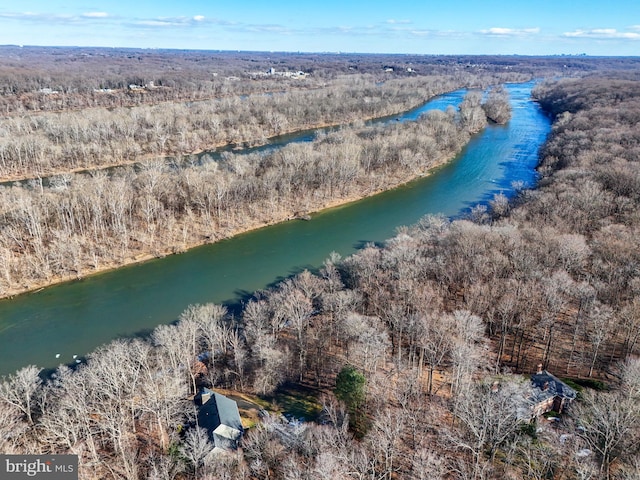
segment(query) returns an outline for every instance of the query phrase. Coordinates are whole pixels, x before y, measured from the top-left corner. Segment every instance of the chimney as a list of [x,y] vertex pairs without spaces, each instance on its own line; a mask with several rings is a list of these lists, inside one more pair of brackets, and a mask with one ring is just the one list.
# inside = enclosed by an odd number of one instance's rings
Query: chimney
[[537,365],[537,374],[542,374],[543,372],[543,364],[541,363]]

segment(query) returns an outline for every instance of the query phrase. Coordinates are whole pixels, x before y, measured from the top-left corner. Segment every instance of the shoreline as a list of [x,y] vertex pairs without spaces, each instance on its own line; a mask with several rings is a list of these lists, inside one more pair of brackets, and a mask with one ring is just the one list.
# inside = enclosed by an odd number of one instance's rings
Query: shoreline
[[[228,142],[208,145],[200,149],[187,153],[145,154],[134,160],[71,169],[59,170],[53,170],[49,172],[44,172],[40,175],[34,176],[16,174],[0,178],[0,186],[11,186],[10,184],[16,182],[26,182],[33,180],[48,178],[66,174],[78,174],[106,170],[113,168],[128,167],[148,161],[160,161],[165,162],[172,158],[186,158],[190,156],[212,153],[221,148],[230,147],[232,152],[241,152],[249,148],[260,148],[271,144],[271,140],[277,137],[326,128],[337,128],[350,125],[359,121],[365,122],[399,115],[416,109],[437,97],[457,90],[461,88],[471,89],[475,87],[466,87],[462,86],[453,90],[448,90],[434,94],[430,97],[410,106],[388,114],[361,117],[336,123],[323,123],[298,126],[290,129],[284,130],[272,136],[265,137],[266,141],[258,141],[254,144],[252,139],[248,139],[241,142],[239,147],[235,148],[233,143]],[[249,146],[241,146],[247,144]]]
[[402,186],[414,181],[431,175],[432,171],[452,161],[460,153],[461,149],[448,155],[444,155],[436,161],[424,171],[400,177],[380,188],[373,190],[366,191],[361,195],[354,194],[343,197],[326,200],[306,210],[287,210],[282,214],[267,220],[254,219],[242,227],[236,227],[212,240],[203,237],[202,241],[193,241],[179,247],[175,246],[161,250],[155,253],[141,252],[133,256],[125,258],[122,262],[105,264],[98,268],[80,275],[57,276],[45,281],[28,285],[23,288],[9,290],[0,296],[0,301],[8,301],[18,296],[32,294],[60,284],[78,281],[125,267],[132,266],[171,255],[183,254],[195,248],[233,238],[238,235],[289,221],[304,221],[300,217],[306,215],[312,215],[323,211],[353,203]]

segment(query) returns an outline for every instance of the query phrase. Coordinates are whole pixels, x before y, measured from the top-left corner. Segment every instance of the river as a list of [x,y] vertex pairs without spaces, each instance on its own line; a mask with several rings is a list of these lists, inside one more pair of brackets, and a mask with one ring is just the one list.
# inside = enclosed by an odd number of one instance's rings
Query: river
[[[76,354],[80,358],[98,346],[118,337],[148,334],[157,324],[173,322],[189,303],[236,303],[251,293],[305,268],[316,268],[334,251],[347,256],[367,242],[379,242],[392,236],[398,226],[412,224],[428,213],[441,213],[448,216],[459,215],[477,203],[487,201],[497,192],[511,193],[513,181],[535,184],[539,148],[550,130],[550,121],[529,97],[533,83],[507,85],[513,108],[513,117],[506,126],[491,125],[475,137],[455,159],[426,177],[396,189],[356,202],[312,215],[311,221],[292,221],[264,228],[213,244],[195,248],[187,252],[123,268],[0,301],[0,376],[30,364],[51,369],[61,363],[72,363]],[[400,120],[411,119],[429,109],[458,105],[464,94],[463,90],[438,97],[422,107],[400,116]],[[279,141],[309,141],[309,132],[306,138],[291,136]]]

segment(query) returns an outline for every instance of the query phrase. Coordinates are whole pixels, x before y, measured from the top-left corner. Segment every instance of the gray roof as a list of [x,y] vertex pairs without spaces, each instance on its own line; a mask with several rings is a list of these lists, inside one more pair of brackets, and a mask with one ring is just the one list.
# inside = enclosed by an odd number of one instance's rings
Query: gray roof
[[206,429],[210,437],[214,442],[215,446],[221,448],[234,448],[236,442],[243,433],[243,429],[237,405],[235,401],[225,396],[205,388],[195,396],[195,402],[199,406],[198,413],[198,425]]
[[532,376],[531,380],[534,387],[537,387],[534,389],[533,400],[537,403],[552,397],[559,397],[572,400],[576,398],[576,392],[563,382],[556,377],[545,370]]

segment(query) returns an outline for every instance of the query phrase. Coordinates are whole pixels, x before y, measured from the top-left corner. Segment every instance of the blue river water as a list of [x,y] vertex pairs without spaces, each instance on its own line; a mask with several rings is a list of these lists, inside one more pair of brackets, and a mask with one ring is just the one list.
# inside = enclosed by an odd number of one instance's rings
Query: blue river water
[[[334,251],[344,255],[350,254],[367,242],[381,242],[391,237],[399,226],[413,224],[426,214],[437,213],[456,217],[478,203],[487,202],[496,193],[512,194],[512,182],[519,181],[531,186],[535,184],[539,150],[550,129],[550,121],[530,98],[533,83],[506,85],[513,106],[513,116],[506,126],[491,125],[475,137],[457,157],[428,176],[375,196],[312,215],[311,221],[291,221],[253,231],[218,243],[195,248],[187,252],[119,269],[0,301],[0,376],[30,364],[45,368],[55,368],[59,363],[73,363],[73,355],[84,356],[100,345],[118,337],[148,334],[157,324],[173,322],[189,304],[210,302],[236,304],[252,293],[305,268],[315,269]],[[430,109],[442,109],[459,104],[466,92],[462,90],[437,97],[418,109],[382,121],[410,120]],[[307,132],[274,140],[275,144],[290,141],[310,141],[315,133]]]

